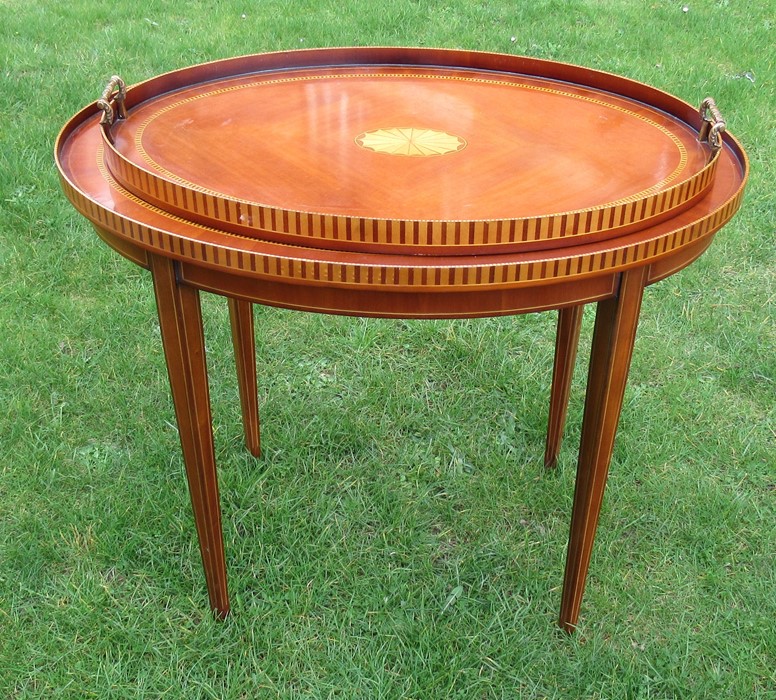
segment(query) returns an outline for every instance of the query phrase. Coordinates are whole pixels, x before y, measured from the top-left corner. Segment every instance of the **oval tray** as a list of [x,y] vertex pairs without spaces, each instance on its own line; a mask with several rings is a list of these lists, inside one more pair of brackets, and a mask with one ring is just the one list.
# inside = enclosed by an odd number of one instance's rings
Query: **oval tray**
[[173,72],[108,96],[111,115],[103,129],[106,165],[117,182],[139,198],[166,211],[204,225],[268,241],[344,251],[438,255],[475,255],[548,249],[603,240],[630,233],[678,215],[705,196],[714,181],[718,153],[699,137],[707,123],[686,103],[636,82],[583,68],[502,55],[438,50],[371,48],[293,52],[230,59]]

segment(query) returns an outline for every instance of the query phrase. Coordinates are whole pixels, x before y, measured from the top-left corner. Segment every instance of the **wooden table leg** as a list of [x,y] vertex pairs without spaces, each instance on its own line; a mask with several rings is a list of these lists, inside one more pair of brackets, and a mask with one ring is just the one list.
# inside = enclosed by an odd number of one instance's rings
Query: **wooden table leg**
[[228,300],[232,337],[235,356],[243,425],[246,443],[249,450],[256,457],[260,457],[260,432],[255,347],[253,312],[253,306],[250,302],[229,298]]
[[570,632],[576,627],[607,477],[633,349],[647,268],[641,267],[622,273],[618,295],[614,299],[598,302],[592,345],[571,524],[559,622],[562,628]]
[[567,414],[568,403],[582,320],[584,305],[560,308],[558,318],[555,353],[545,454],[545,467],[554,469],[558,457]]
[[152,273],[163,344],[199,542],[211,608],[218,617],[225,617],[229,611],[226,570],[214,449],[204,341],[199,292],[195,288],[177,284],[175,263],[171,259],[149,254],[150,269]]

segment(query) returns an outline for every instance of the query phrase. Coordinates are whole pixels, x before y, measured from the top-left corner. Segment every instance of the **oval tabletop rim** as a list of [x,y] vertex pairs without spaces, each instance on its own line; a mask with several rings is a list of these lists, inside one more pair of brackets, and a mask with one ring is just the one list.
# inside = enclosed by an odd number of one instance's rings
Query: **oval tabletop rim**
[[[672,217],[704,197],[713,182],[718,158],[712,156],[695,173],[678,175],[678,181],[665,189],[650,193],[635,202],[622,197],[613,204],[554,211],[540,216],[516,216],[507,218],[402,218],[330,213],[258,204],[248,199],[226,196],[214,202],[208,188],[166,177],[130,161],[106,139],[106,161],[112,173],[121,184],[137,196],[181,216],[260,239],[357,252],[407,252],[408,248],[417,254],[446,255],[488,254],[524,250],[539,250],[616,237]],[[595,70],[514,56],[451,50],[389,48],[387,56],[365,61],[367,49],[325,49],[250,56],[202,64],[154,78],[129,88],[126,96],[130,114],[162,95],[185,92],[187,86],[206,85],[211,91],[217,83],[234,79],[236,75],[265,78],[280,71],[312,72],[328,56],[333,64],[320,71],[342,71],[356,67],[430,70],[430,66],[440,66],[444,70],[504,76],[550,81],[573,87],[602,91],[624,102],[635,102],[633,95],[622,93],[644,89],[646,98],[657,92],[664,102],[648,108],[666,114],[688,132],[700,128],[690,120],[687,103],[631,80]],[[567,67],[566,81],[557,75],[542,76],[515,72],[548,65]],[[396,61],[418,55],[428,62],[401,65]],[[579,85],[579,73],[590,78],[591,86]],[[274,65],[261,65],[268,56]],[[284,56],[290,59],[282,69]],[[377,158],[391,158],[378,153]]]
[[[712,235],[731,218],[740,205],[748,172],[748,159],[732,136],[722,151],[723,180],[716,180],[712,192],[694,207],[663,223],[614,240],[550,250],[482,256],[427,256],[344,252],[265,241],[198,224],[158,209],[121,188],[105,167],[96,120],[81,122],[80,117],[89,113],[88,107],[64,128],[58,140],[56,156],[63,188],[76,209],[92,221],[95,227],[149,251],[240,275],[247,275],[299,284],[342,286],[354,290],[373,287],[396,291],[473,291],[550,283],[566,278],[592,277],[638,265],[650,264]],[[90,157],[85,158],[70,141],[84,139]]]

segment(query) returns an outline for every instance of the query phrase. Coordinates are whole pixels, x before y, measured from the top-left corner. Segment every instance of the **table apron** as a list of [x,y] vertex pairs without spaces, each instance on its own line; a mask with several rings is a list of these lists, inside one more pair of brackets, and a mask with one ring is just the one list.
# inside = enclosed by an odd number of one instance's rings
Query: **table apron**
[[496,289],[425,291],[379,289],[325,286],[284,283],[260,278],[223,273],[217,270],[181,261],[178,267],[179,283],[193,286],[201,290],[265,305],[322,313],[368,317],[409,318],[470,318],[529,313],[594,302],[613,297],[616,293],[619,273],[614,272],[582,279],[548,284]]

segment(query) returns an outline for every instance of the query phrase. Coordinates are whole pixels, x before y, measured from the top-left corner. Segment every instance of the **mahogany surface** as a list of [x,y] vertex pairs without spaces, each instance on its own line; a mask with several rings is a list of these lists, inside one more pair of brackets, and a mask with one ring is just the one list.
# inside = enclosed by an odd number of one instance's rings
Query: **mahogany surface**
[[582,322],[583,305],[560,308],[558,315],[555,354],[545,452],[545,467],[551,468],[556,465],[566,419],[568,403]]
[[[246,442],[253,455],[260,451],[252,308],[253,302],[311,311],[368,316],[430,318],[471,317],[560,309],[545,464],[554,465],[560,447],[583,305],[598,302],[560,620],[563,629],[574,629],[578,616],[636,332],[643,288],[693,262],[739,207],[748,171],[746,156],[734,138],[725,133],[718,151],[702,139],[709,125],[692,106],[651,87],[613,75],[559,63],[495,54],[429,49],[365,48],[316,50],[240,57],[175,71],[136,85],[126,92],[126,114],[100,125],[103,107],[96,102],[75,115],[60,132],[55,153],[65,194],[110,247],[152,272],[164,346],[211,605],[220,616],[229,610],[199,298],[200,290],[228,297]],[[109,95],[117,115],[119,95]]]
[[462,254],[551,247],[564,237],[609,237],[686,206],[708,186],[714,166],[696,131],[671,116],[634,100],[552,80],[473,69],[349,66],[341,68],[271,71],[198,84],[141,102],[112,127],[106,158],[115,178],[138,196],[193,219],[249,235],[302,244],[351,250]]

